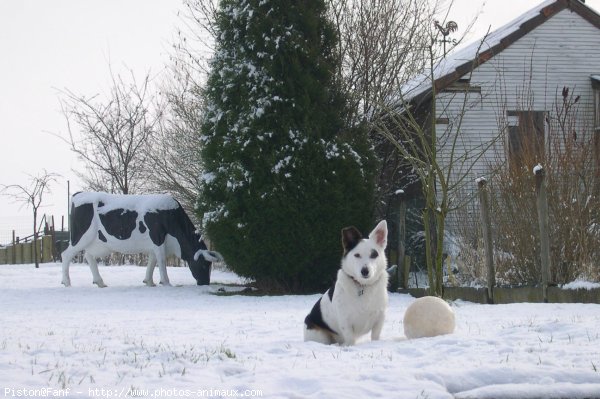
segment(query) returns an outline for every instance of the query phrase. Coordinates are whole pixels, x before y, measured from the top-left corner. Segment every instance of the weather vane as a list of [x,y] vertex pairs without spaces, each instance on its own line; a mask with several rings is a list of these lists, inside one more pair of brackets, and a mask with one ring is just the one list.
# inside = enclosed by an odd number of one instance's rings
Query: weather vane
[[450,34],[450,33],[454,32],[458,30],[458,24],[454,21],[448,21],[445,27],[440,24],[438,20],[434,20],[434,25],[439,31],[442,34],[443,38],[442,40],[439,40],[439,42],[443,43],[444,57],[446,56],[446,43],[456,44],[456,40],[454,39],[451,40],[447,38]]

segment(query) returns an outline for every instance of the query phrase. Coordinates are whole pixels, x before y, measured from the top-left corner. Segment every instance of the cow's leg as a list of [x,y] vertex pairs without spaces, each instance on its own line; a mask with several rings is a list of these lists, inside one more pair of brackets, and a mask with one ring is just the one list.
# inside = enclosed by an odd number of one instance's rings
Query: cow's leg
[[151,287],[155,286],[154,282],[153,281],[153,272],[157,262],[155,255],[153,253],[149,253],[151,254],[148,254],[148,262],[145,279],[143,281],[147,286]]
[[62,284],[66,287],[70,287],[71,285],[70,277],[69,272],[69,268],[72,258],[76,255],[78,251],[73,248],[73,246],[69,245],[66,250],[61,253],[62,261]]
[[165,286],[169,286],[171,285],[167,274],[166,261],[166,255],[164,249],[165,248],[160,248],[155,252],[155,256],[159,267],[160,277],[160,284]]
[[106,287],[106,286],[101,277],[98,270],[98,266],[95,257],[90,254],[86,251],[85,255],[85,259],[86,259],[90,267],[93,277],[93,284],[95,284],[99,287],[102,288]]

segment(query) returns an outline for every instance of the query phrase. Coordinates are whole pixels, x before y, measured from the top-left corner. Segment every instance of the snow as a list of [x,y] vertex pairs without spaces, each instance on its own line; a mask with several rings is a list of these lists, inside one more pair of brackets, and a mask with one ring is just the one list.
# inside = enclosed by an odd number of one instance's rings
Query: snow
[[200,177],[200,181],[202,181],[208,184],[212,183],[216,178],[216,175],[213,173],[203,173]]
[[569,289],[571,290],[584,289],[588,290],[600,288],[600,283],[596,283],[587,281],[580,280],[576,280],[574,281],[569,283],[562,286],[562,289]]
[[455,334],[429,338],[405,340],[402,321],[405,310],[415,300],[408,295],[390,294],[390,303],[381,341],[371,342],[366,338],[353,347],[327,346],[302,340],[302,321],[320,295],[276,296],[212,295],[220,290],[234,290],[227,285],[244,282],[230,272],[214,271],[211,287],[196,286],[187,268],[169,268],[172,287],[147,287],[142,284],[145,268],[133,266],[100,266],[108,287],[103,289],[92,286],[88,267],[79,263],[72,266],[73,288],[60,287],[60,265],[43,263],[39,270],[30,265],[0,265],[0,371],[2,391],[36,389],[40,398],[42,388],[69,389],[68,398],[123,396],[129,391],[140,397],[179,396],[208,397],[210,390],[237,390],[238,395],[274,398],[350,398],[373,397],[422,398],[579,398],[600,396],[600,304],[536,304],[482,305],[459,301],[451,305],[456,317]]
[[143,214],[159,210],[167,210],[176,209],[179,205],[177,201],[170,195],[166,194],[142,195],[123,195],[111,194],[103,192],[80,192],[72,197],[72,204],[76,207],[86,203],[97,203],[101,201],[105,204],[102,208],[102,212],[108,212],[115,209],[126,209],[135,210]]

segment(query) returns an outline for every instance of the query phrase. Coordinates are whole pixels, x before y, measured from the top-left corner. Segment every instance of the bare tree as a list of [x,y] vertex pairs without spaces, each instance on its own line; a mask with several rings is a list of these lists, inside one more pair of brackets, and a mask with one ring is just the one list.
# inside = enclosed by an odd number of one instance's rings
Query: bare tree
[[338,51],[342,62],[338,72],[341,83],[351,99],[349,118],[355,123],[371,120],[381,104],[388,104],[395,99],[403,83],[427,67],[427,49],[430,43],[430,38],[428,26],[438,11],[438,2],[411,0],[328,0],[331,17],[337,27],[339,39]]
[[207,75],[214,42],[217,0],[184,0],[180,21],[182,25],[178,32],[178,40],[173,46],[168,77],[161,85],[162,115],[155,127],[155,132],[149,140],[150,154],[147,161],[148,168],[153,172],[147,175],[148,188],[154,191],[168,192],[176,197],[192,218],[198,196],[198,182],[202,172],[202,164],[199,150],[202,145],[199,139],[199,129],[203,111],[202,96],[203,84]]
[[[438,37],[439,33],[433,29],[432,23],[437,20],[446,22],[452,9],[453,1],[436,0],[432,1],[406,0],[328,0],[330,16],[337,28],[340,39],[338,53],[342,61],[338,74],[340,85],[347,93],[350,100],[348,117],[350,124],[373,123],[390,108],[398,104],[401,92],[407,82],[424,73],[430,66],[432,40],[439,41],[440,49],[448,43],[456,45],[462,41],[461,35],[451,41],[444,37]],[[406,176],[408,170],[412,168],[384,137],[375,133],[377,129],[371,128],[371,139],[380,165],[376,185],[376,214],[378,218],[383,217],[391,211],[389,198],[398,188],[398,181]],[[474,20],[463,30],[468,33]],[[436,60],[443,55],[439,52],[435,56]]]
[[178,70],[173,80],[161,91],[166,100],[164,113],[156,133],[152,138],[151,155],[149,162],[153,173],[149,175],[150,186],[155,190],[168,192],[175,196],[190,215],[194,215],[194,210],[198,195],[199,179],[202,173],[202,165],[200,155],[200,148],[202,144],[198,133],[200,128],[203,104],[202,106],[201,86],[194,80],[186,67]]
[[178,31],[178,41],[173,46],[174,52],[172,56],[174,66],[178,75],[182,70],[196,78],[206,76],[209,70],[209,61],[213,53],[214,47],[214,40],[216,32],[216,23],[218,4],[218,0],[183,0],[184,11],[180,14],[182,26]]
[[[115,76],[111,70],[111,86],[108,98],[101,100],[100,95],[91,96],[77,95],[69,90],[62,92],[61,107],[67,122],[68,138],[64,139],[83,162],[85,166],[85,171],[77,173],[91,190],[115,192],[126,194],[142,191],[146,182],[145,173],[148,155],[148,145],[152,137],[156,133],[162,112],[150,87],[150,74],[146,75],[141,83],[137,83],[132,71],[130,83],[125,82],[120,75]],[[79,127],[80,136],[73,130],[72,123]]]
[[[422,103],[403,98],[400,91],[400,98],[395,107],[384,106],[385,112],[380,119],[374,122],[375,130],[392,145],[412,175],[404,181],[409,185],[418,185],[425,203],[422,215],[425,235],[425,254],[431,293],[437,295],[442,295],[443,271],[443,246],[445,234],[446,219],[450,213],[462,208],[471,198],[464,196],[464,186],[472,181],[472,172],[482,157],[498,140],[500,133],[494,138],[471,147],[462,146],[461,137],[462,123],[465,114],[470,106],[467,87],[463,93],[458,92],[451,101],[456,104],[456,112],[452,112],[452,121],[444,131],[438,131],[436,127],[437,105],[436,78],[435,73],[437,65],[445,54],[440,52],[439,31],[434,30],[430,31],[430,44],[428,50],[428,78],[423,82],[428,85],[430,93],[428,102]],[[481,41],[475,54],[479,54],[479,50],[485,41],[485,36]],[[469,81],[476,62],[467,77]]]
[[50,184],[57,181],[58,174],[48,172],[45,170],[37,176],[30,175],[29,184],[25,185],[16,184],[10,185],[3,185],[0,193],[11,197],[16,201],[22,203],[23,205],[31,207],[33,214],[33,242],[35,267],[39,269],[38,248],[37,241],[39,232],[39,228],[37,224],[38,212],[43,202],[43,197],[45,193],[50,193]]

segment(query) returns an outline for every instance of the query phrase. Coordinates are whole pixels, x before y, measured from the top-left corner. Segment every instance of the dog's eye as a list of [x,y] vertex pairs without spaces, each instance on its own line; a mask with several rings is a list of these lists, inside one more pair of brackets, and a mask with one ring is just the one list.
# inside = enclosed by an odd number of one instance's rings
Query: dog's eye
[[378,256],[378,252],[376,250],[372,250],[371,253],[370,258],[373,259],[377,258]]
[[359,258],[362,256],[358,253],[356,253],[355,252],[354,257]]

